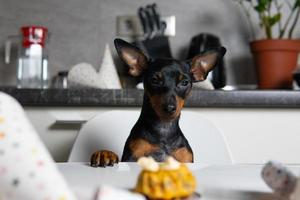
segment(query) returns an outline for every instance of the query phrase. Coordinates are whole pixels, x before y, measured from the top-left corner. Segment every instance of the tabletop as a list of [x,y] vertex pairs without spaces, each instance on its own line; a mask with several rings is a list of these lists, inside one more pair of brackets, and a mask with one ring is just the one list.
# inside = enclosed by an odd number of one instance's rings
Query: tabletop
[[[203,165],[199,163],[187,164],[197,179],[197,190],[202,196],[202,200],[209,199],[207,200],[222,199],[226,200],[229,199],[240,199],[258,199],[263,200],[274,199],[271,189],[263,182],[260,174],[263,166],[261,165]],[[141,169],[136,163],[120,163],[114,167],[96,168],[91,167],[86,163],[57,163],[58,168],[62,173],[73,190],[83,199],[89,199],[99,186],[108,185],[119,188],[129,189],[134,187],[139,173]],[[299,174],[300,166],[288,166],[295,174]]]

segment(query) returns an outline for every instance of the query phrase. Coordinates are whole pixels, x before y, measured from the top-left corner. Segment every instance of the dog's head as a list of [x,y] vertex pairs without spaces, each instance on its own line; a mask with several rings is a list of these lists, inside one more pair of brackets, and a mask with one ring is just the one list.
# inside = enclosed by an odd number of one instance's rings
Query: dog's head
[[129,74],[133,76],[143,76],[143,80],[145,92],[149,99],[152,107],[158,117],[164,120],[171,120],[175,119],[179,116],[185,100],[191,90],[193,82],[196,82],[205,80],[209,72],[217,65],[220,58],[225,54],[226,50],[224,47],[210,49],[195,57],[187,61],[180,61],[172,59],[160,58],[162,59],[153,59],[149,58],[138,48],[120,39],[115,39],[114,43],[120,58],[129,66]]

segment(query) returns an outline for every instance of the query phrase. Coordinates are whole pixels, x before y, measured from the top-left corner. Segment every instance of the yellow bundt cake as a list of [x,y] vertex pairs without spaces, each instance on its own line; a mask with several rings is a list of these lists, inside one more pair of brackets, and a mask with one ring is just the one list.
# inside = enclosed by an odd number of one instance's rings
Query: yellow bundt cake
[[157,163],[153,158],[149,157],[143,157],[138,160],[138,164],[143,168],[139,175],[137,183],[135,189],[135,191],[144,195],[150,199],[160,199],[167,200],[171,199],[187,197],[194,193],[196,186],[196,181],[193,175],[186,165],[175,160],[174,158],[170,157],[163,163]]

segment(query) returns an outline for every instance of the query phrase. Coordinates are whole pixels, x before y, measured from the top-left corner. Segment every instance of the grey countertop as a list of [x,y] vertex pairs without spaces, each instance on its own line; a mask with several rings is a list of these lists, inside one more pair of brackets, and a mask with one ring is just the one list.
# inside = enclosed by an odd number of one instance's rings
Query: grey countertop
[[[143,95],[143,90],[132,89],[118,90],[85,89],[28,89],[6,88],[0,88],[0,91],[7,93],[14,97],[24,106],[98,106],[127,107],[138,107],[142,105]],[[219,90],[207,91],[194,89],[186,102],[186,107],[225,107],[232,108],[236,107],[255,108],[300,108],[300,91],[278,90],[247,90],[225,91]]]

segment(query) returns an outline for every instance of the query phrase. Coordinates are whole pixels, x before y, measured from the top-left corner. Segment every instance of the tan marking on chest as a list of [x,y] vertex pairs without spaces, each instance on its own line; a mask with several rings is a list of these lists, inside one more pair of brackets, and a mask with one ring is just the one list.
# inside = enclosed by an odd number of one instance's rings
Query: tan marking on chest
[[177,107],[176,108],[175,115],[177,118],[180,114],[185,102],[185,100],[178,96],[176,96]]
[[174,151],[173,151],[171,155],[177,160],[181,162],[193,162],[193,155],[187,148],[183,147],[178,149],[177,149]]
[[150,143],[145,140],[141,139],[137,139],[130,142],[129,147],[131,151],[133,156],[138,159],[139,158],[143,156],[145,156],[149,154],[158,150],[159,150],[159,147]]

